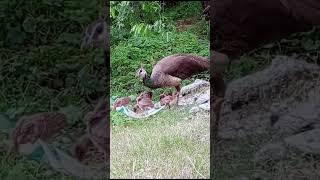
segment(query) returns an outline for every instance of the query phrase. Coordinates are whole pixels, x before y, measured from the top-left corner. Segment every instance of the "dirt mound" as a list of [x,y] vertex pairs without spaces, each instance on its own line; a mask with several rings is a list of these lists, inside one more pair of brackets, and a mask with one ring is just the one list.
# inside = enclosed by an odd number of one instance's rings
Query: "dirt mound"
[[[216,160],[225,175],[231,178],[235,177],[239,179],[240,175],[246,177],[262,179],[310,179],[311,176],[318,180],[320,176],[317,169],[320,164],[320,158],[316,159],[320,154],[320,140],[319,136],[320,128],[320,70],[319,66],[303,61],[281,56],[274,59],[271,65],[263,71],[255,73],[234,81],[228,85],[224,102],[222,107],[220,123],[218,134],[220,140],[217,149],[216,156]],[[299,170],[299,174],[295,173]]]
[[[295,132],[313,122],[318,118],[316,114],[311,117],[311,109],[316,112],[320,110],[316,104],[320,104],[320,99],[313,98],[320,96],[319,85],[320,69],[319,67],[300,60],[293,59],[286,57],[277,57],[267,69],[231,82],[228,86],[224,103],[222,107],[221,122],[219,129],[219,137],[227,139],[232,139],[274,131],[278,135],[282,133],[289,135]],[[299,120],[299,115],[306,118]]]

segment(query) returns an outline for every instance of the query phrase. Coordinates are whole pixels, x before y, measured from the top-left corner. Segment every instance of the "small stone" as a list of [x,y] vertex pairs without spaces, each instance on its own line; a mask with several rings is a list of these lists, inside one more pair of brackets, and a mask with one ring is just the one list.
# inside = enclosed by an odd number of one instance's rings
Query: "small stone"
[[192,107],[189,112],[190,113],[195,113],[200,111],[200,108],[196,106],[194,107]]
[[181,97],[183,98],[179,98],[178,105],[181,106],[185,106],[190,105],[194,103],[194,98],[192,97],[187,97],[189,98]]
[[200,108],[206,110],[206,111],[210,111],[210,102],[209,102],[199,105]]
[[206,102],[210,101],[210,94],[206,93],[201,94],[197,99],[196,102],[198,104],[202,104]]
[[157,109],[161,107],[161,106],[160,102],[158,102],[154,104],[154,107]]

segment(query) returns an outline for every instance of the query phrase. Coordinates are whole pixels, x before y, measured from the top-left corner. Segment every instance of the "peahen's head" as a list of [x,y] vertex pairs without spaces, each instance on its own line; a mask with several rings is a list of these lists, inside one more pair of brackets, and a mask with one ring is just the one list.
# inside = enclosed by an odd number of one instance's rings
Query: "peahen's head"
[[147,75],[147,73],[145,69],[141,67],[141,68],[138,69],[136,73],[136,76],[138,76],[142,78],[145,78]]
[[104,19],[100,19],[96,21],[89,25],[88,26],[85,30],[85,35],[82,42],[81,46],[82,50],[83,48],[87,48],[91,46],[98,46],[102,44],[107,35],[107,30],[106,23]]

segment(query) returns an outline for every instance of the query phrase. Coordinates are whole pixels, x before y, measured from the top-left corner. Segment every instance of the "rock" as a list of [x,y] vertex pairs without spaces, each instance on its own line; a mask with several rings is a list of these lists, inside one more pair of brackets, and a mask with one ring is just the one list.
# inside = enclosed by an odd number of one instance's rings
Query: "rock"
[[[304,127],[314,123],[318,115],[312,112],[319,112],[318,106],[314,105],[298,105],[302,102],[309,104],[320,104],[320,100],[311,103],[311,100],[320,95],[320,90],[316,91],[318,84],[318,79],[320,76],[320,70],[319,66],[305,62],[286,57],[276,57],[269,67],[262,71],[252,74],[231,82],[227,87],[226,94],[222,105],[218,135],[222,138],[227,139],[231,139],[240,138],[249,135],[255,135],[276,130],[276,136],[283,135],[284,137],[300,131]],[[307,103],[309,96],[311,97],[310,102]],[[314,91],[312,96],[311,92]],[[305,106],[302,110],[302,106]],[[314,110],[308,110],[310,108]]]
[[[300,168],[301,164],[292,164],[291,156],[289,157],[289,153],[293,149],[297,149],[305,153],[320,154],[320,93],[319,78],[320,70],[319,66],[305,62],[283,57],[280,57],[275,59],[269,67],[262,71],[247,76],[234,81],[228,84],[223,104],[221,110],[218,133],[223,149],[239,145],[239,151],[253,152],[253,154],[241,160],[255,166],[253,171],[259,172],[260,176],[256,178],[250,174],[250,179],[270,179],[267,175],[270,171],[269,170],[280,167],[279,172],[283,175],[283,166],[287,171],[287,167],[292,167],[296,166]],[[246,164],[240,164],[238,169],[245,169]],[[232,163],[234,159],[230,160],[226,159],[226,163]],[[220,157],[226,157],[233,154],[228,153]],[[267,140],[275,143],[263,144]],[[309,168],[303,161],[303,167]],[[254,148],[262,146],[258,151]],[[272,163],[268,163],[268,161],[279,161]],[[284,178],[293,176],[281,176]],[[246,145],[248,140],[250,146]],[[255,162],[251,163],[252,158]],[[314,171],[311,167],[310,171]]]
[[181,97],[180,99],[179,97],[178,105],[181,106],[185,106],[194,104],[194,97]]
[[157,109],[161,107],[161,106],[160,102],[158,102],[154,104],[154,107]]
[[263,146],[262,147],[258,152],[256,152],[254,159],[256,163],[262,163],[269,160],[279,160],[285,158],[285,157],[287,153],[287,149],[284,143],[280,142],[276,143],[273,143],[267,144]]
[[208,101],[210,101],[210,89],[209,89],[204,93],[200,94],[196,101],[197,104],[202,104]]
[[238,114],[232,114],[232,116],[225,117],[222,121],[227,121],[219,130],[218,135],[220,138],[227,139],[234,139],[243,138],[247,136],[254,135],[262,134],[267,132],[269,128],[269,114],[267,113],[263,113],[259,114],[253,114],[242,119],[238,121],[237,122]]
[[[319,67],[309,63],[288,58],[283,57],[279,57],[274,59],[272,63],[269,67],[264,70],[244,77],[240,79],[234,81],[229,84],[226,91],[224,107],[224,111],[228,112],[237,110],[249,104],[256,103],[257,105],[253,110],[263,107],[268,104],[272,104],[272,99],[281,99],[281,97],[285,98],[289,96],[296,96],[301,97],[303,92],[308,92],[309,86],[314,86],[314,82],[308,84],[304,83],[310,80],[319,78]],[[263,101],[265,103],[260,103]]]
[[320,152],[320,129],[316,129],[308,131],[307,131],[296,135],[285,138],[284,141],[291,147],[293,147],[305,153],[318,154],[319,156]]
[[180,94],[183,95],[191,93],[198,90],[199,89],[203,87],[205,87],[210,86],[210,82],[204,80],[198,79],[196,79],[194,83],[188,85],[181,88],[181,90]]
[[200,104],[199,106],[200,108],[206,110],[206,111],[210,111],[210,102],[206,102],[208,103]]
[[309,101],[308,101],[298,105],[298,106],[290,110],[287,114],[280,117],[279,116],[279,120],[274,124],[273,130],[274,129],[278,132],[277,135],[288,136],[288,135],[292,135],[299,132],[300,131],[304,130],[305,128],[309,126],[311,128],[313,124],[315,124],[319,123],[320,117],[320,102],[317,103],[319,104],[315,104]]
[[196,113],[200,111],[200,108],[196,106],[192,107],[189,111],[189,113]]

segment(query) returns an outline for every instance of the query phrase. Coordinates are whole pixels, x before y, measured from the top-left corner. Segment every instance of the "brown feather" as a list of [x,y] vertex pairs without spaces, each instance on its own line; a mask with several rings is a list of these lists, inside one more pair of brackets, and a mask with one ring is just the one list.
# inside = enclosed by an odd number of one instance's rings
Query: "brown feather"
[[190,54],[174,54],[176,55],[171,55],[164,58],[159,61],[154,67],[151,76],[151,78],[155,86],[160,87],[174,87],[180,85],[181,80],[191,77],[191,76],[199,73],[205,71],[209,71],[210,67],[210,61],[203,57]]
[[160,60],[154,67],[150,79],[147,75],[146,71],[142,67],[137,71],[137,75],[143,78],[143,84],[148,87],[151,88],[171,87],[175,87],[177,91],[177,103],[178,105],[180,90],[180,85],[182,80],[204,71],[210,71],[210,61],[203,57],[191,54],[175,54],[166,57]]

